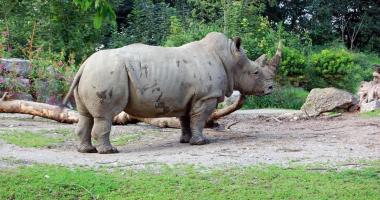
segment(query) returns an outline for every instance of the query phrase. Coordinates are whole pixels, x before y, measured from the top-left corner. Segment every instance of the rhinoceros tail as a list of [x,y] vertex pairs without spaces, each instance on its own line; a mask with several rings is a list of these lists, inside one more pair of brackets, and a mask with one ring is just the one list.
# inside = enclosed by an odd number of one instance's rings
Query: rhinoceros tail
[[74,90],[78,84],[82,75],[83,71],[85,67],[86,62],[84,62],[81,66],[76,74],[70,87],[68,92],[63,100],[61,105],[59,106],[63,107],[66,106],[67,103]]

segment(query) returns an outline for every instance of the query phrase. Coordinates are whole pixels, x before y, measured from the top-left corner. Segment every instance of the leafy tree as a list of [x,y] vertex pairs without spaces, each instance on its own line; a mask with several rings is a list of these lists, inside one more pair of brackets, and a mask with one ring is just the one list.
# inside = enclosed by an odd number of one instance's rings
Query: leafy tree
[[112,47],[118,47],[133,43],[142,43],[154,45],[160,45],[164,44],[164,40],[168,33],[170,24],[170,16],[175,15],[175,9],[171,8],[168,4],[164,3],[165,2],[154,3],[150,0],[146,1],[140,0],[133,0],[133,8],[131,12],[127,18],[126,26],[119,27],[121,31],[114,32],[110,41],[109,46]]
[[78,8],[73,2],[69,1],[53,0],[49,1],[35,0],[37,1],[24,0],[18,1],[0,0],[2,5],[11,5],[6,9],[2,8],[0,15],[0,27],[5,28],[1,31],[6,32],[9,45],[9,50],[10,56],[27,58],[32,59],[36,56],[43,55],[49,56],[55,53],[66,52],[64,56],[67,60],[69,54],[74,53],[78,61],[95,50],[95,48],[101,44],[108,30],[104,25],[102,29],[95,29],[91,23],[92,17],[96,12],[91,9],[84,11]]

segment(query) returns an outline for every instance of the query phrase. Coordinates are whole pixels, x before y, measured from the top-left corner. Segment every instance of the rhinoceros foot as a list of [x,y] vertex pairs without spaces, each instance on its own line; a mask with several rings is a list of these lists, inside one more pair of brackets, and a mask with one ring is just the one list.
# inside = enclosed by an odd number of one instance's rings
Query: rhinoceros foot
[[192,145],[201,145],[208,144],[211,142],[208,139],[203,136],[197,135],[199,136],[192,136],[189,142]]
[[98,152],[96,148],[92,146],[81,146],[78,148],[78,152],[83,153],[96,153]]
[[117,148],[110,146],[112,147],[103,146],[105,147],[98,147],[97,149],[98,153],[102,154],[106,154],[119,153],[119,150],[118,152]]
[[189,134],[182,134],[180,138],[180,143],[189,143],[191,139],[191,135]]

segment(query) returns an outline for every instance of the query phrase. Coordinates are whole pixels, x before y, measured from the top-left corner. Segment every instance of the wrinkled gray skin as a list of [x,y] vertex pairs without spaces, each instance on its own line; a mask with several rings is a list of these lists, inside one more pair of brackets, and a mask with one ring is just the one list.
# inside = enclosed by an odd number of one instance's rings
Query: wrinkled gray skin
[[[179,117],[182,128],[181,143],[189,143],[193,145],[201,145],[210,142],[201,134],[207,119],[216,107],[218,102],[222,102],[225,96],[230,96],[233,90],[239,90],[242,94],[251,95],[263,95],[271,93],[273,89],[275,72],[280,58],[279,51],[272,61],[268,62],[264,55],[255,61],[249,60],[240,46],[241,42],[239,38],[232,40],[228,39],[223,33],[210,33],[201,40],[178,47],[168,48],[138,44],[133,44],[120,48],[99,51],[90,56],[81,67],[75,78],[68,94],[63,103],[67,103],[67,99],[73,91],[80,116],[76,132],[80,138],[79,152],[89,153],[93,152],[106,153],[116,153],[117,149],[111,146],[109,138],[112,118],[123,110],[131,115],[145,118],[166,117]],[[99,145],[96,149],[91,142],[91,137],[95,138]]]

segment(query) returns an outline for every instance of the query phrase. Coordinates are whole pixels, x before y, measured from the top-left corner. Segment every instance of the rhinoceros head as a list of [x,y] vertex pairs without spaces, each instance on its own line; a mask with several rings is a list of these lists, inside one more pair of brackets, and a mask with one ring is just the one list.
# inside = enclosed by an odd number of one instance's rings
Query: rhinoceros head
[[268,60],[265,54],[261,56],[255,61],[248,59],[241,47],[241,38],[235,38],[234,41],[236,52],[234,57],[237,59],[236,66],[234,66],[235,71],[234,82],[234,89],[239,90],[242,94],[249,95],[255,95],[260,96],[269,94],[273,91],[274,85],[274,80],[276,71],[281,59],[281,43],[280,43],[275,55],[271,60]]

